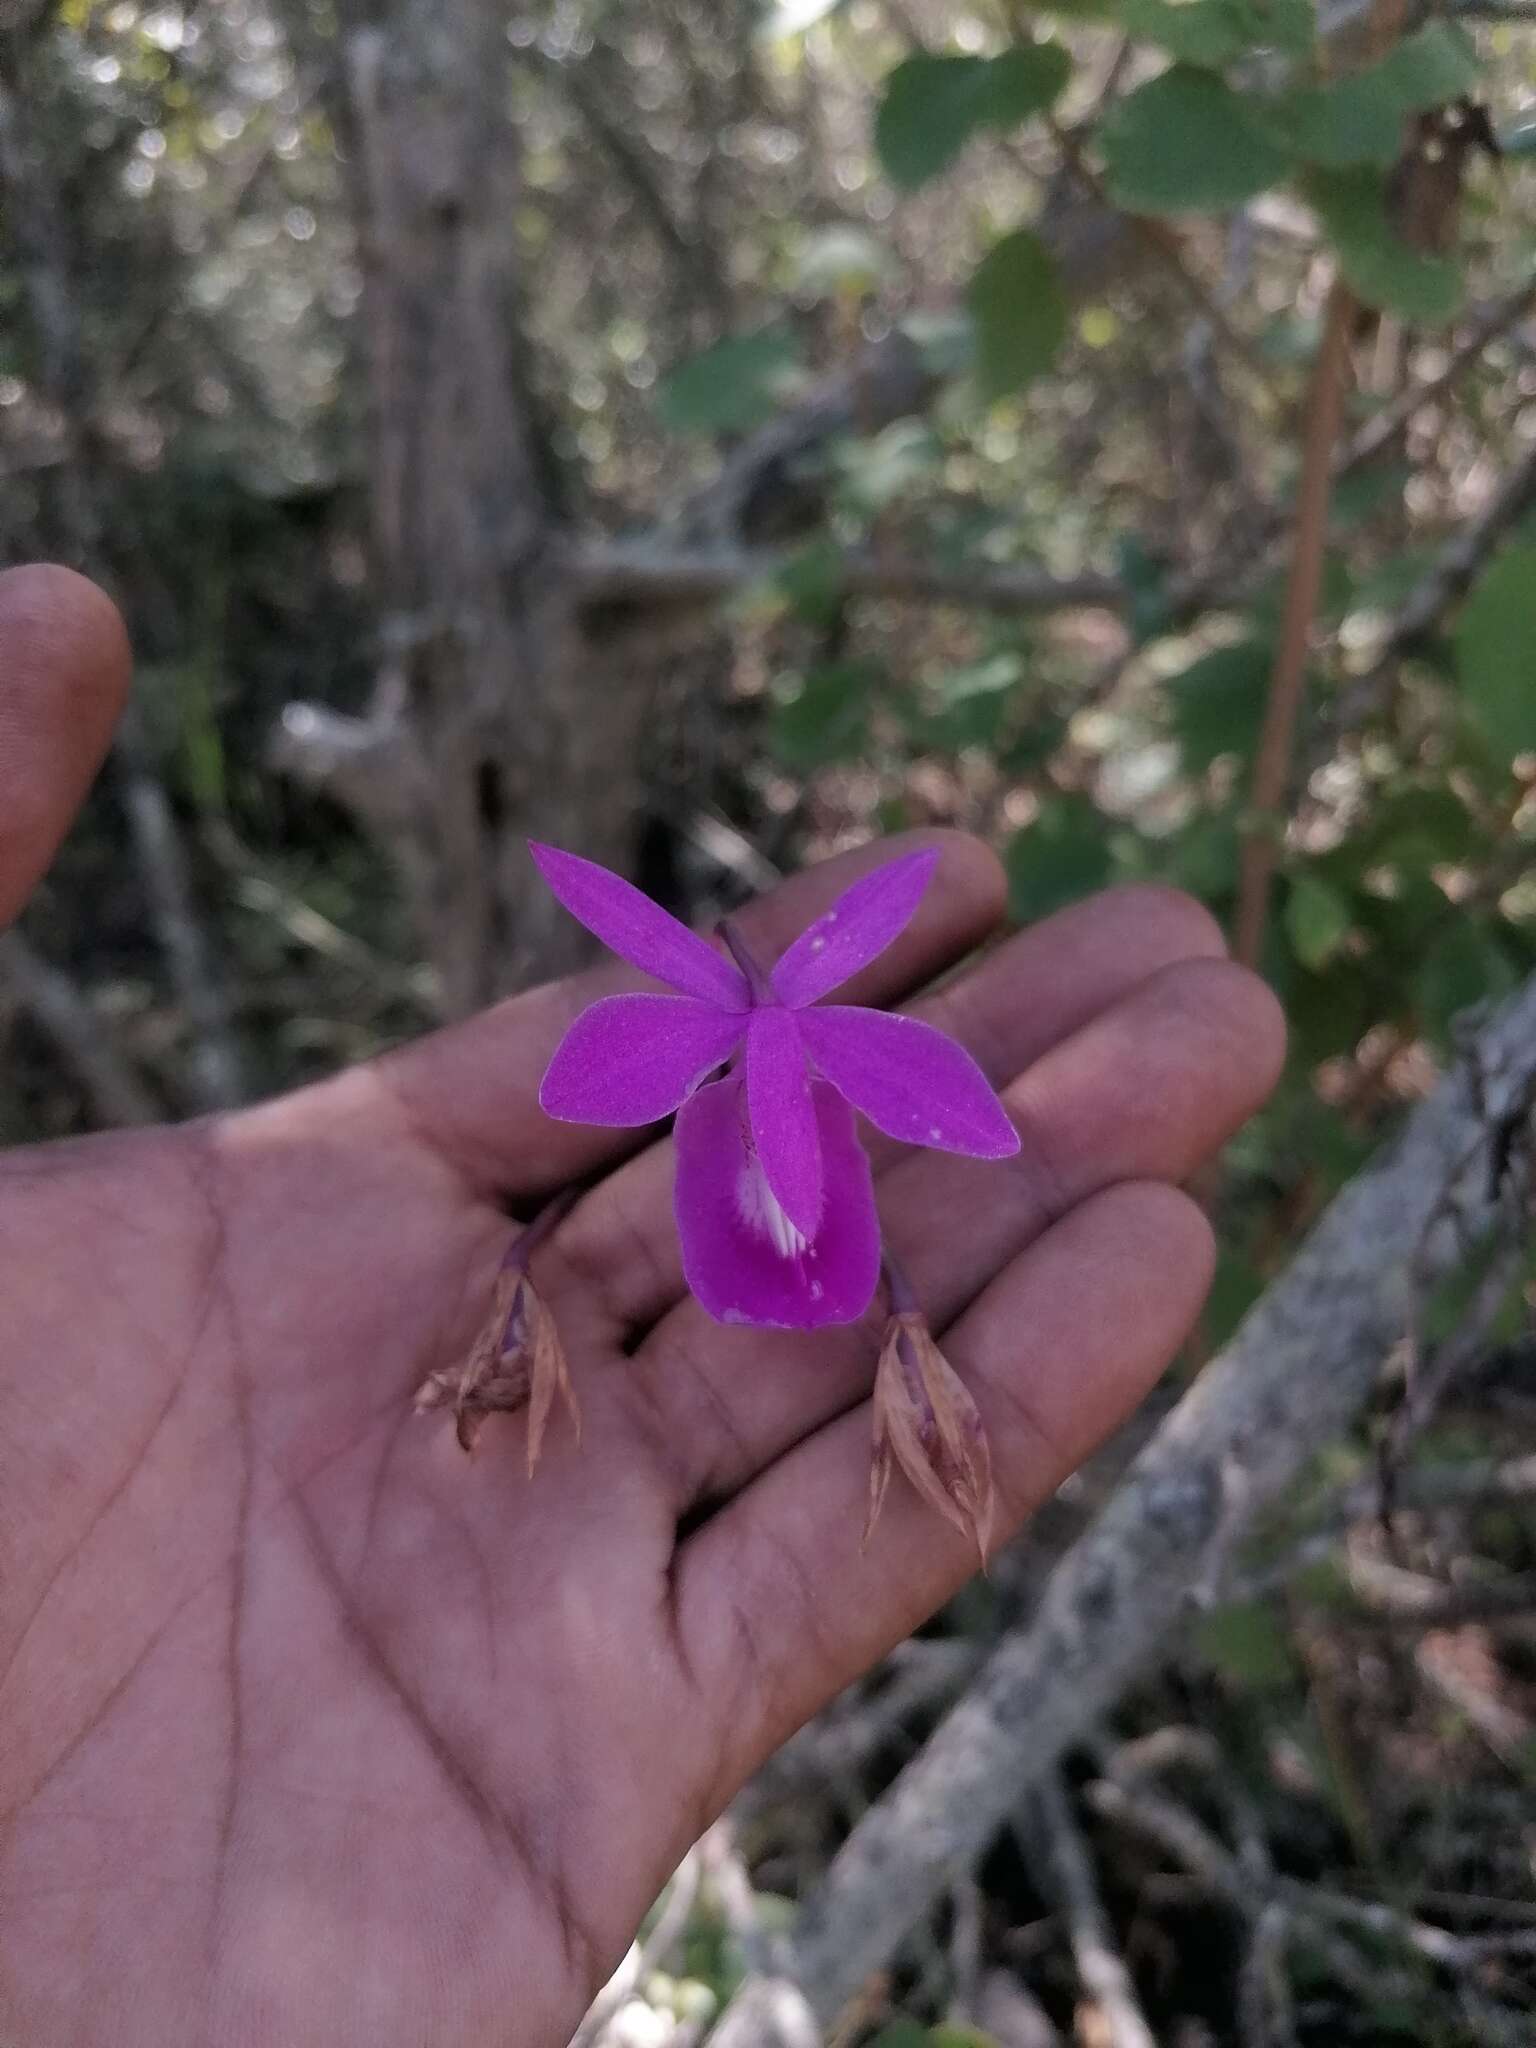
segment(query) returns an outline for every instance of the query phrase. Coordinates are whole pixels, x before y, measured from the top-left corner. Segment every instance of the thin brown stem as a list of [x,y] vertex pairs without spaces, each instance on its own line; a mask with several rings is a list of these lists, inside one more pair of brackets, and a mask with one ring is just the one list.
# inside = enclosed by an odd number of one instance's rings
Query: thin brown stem
[[1296,733],[1304,695],[1306,669],[1321,583],[1334,476],[1334,453],[1343,417],[1355,299],[1346,284],[1336,278],[1329,295],[1308,397],[1290,572],[1250,795],[1250,812],[1241,857],[1234,951],[1241,964],[1256,968],[1262,953]]

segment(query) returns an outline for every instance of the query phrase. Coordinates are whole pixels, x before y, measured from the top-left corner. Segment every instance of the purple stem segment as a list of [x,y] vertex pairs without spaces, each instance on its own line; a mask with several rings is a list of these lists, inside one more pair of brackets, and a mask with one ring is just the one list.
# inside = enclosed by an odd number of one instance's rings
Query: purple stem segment
[[534,1251],[551,1236],[554,1230],[573,1209],[584,1190],[583,1183],[574,1183],[560,1190],[545,1203],[526,1226],[512,1239],[501,1263],[500,1272],[524,1271]]

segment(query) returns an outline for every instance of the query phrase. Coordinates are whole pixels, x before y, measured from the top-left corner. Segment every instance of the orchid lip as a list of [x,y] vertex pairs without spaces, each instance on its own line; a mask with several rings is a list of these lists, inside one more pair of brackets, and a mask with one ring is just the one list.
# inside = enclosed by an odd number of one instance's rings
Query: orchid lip
[[810,1242],[792,1221],[774,1194],[754,1152],[739,1179],[737,1189],[737,1206],[742,1222],[759,1235],[767,1235],[781,1259],[795,1259],[804,1256]]

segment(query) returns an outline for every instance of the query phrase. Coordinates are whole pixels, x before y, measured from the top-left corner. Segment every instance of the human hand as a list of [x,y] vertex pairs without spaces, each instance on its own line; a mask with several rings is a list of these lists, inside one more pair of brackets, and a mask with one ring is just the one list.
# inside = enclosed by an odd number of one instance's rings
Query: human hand
[[[228,1117],[9,1153],[0,1167],[0,2035],[39,2048],[124,2044],[564,2043],[678,1857],[755,1767],[811,1713],[936,1609],[974,1568],[970,1547],[897,1479],[867,1555],[860,1553],[876,1325],[804,1335],[717,1327],[684,1295],[670,1204],[670,1142],[624,1159],[616,1134],[549,1122],[536,1105],[547,1057],[581,1006],[634,978],[608,968],[527,995],[327,1083]],[[1260,1102],[1278,1071],[1282,1027],[1264,987],[1222,960],[1219,933],[1201,908],[1167,891],[1114,891],[1005,942],[919,1006],[969,1047],[1001,1089],[1024,1143],[1007,1166],[876,1149],[883,1223],[979,1406],[992,1443],[1002,1541],[1146,1392],[1193,1321],[1211,1272],[1209,1228],[1177,1184]],[[0,920],[14,913],[62,835],[106,744],[127,675],[120,628],[101,596],[62,571],[0,576]],[[521,1418],[492,1417],[470,1461],[442,1418],[412,1415],[411,1391],[471,1342],[516,1208],[611,1165],[534,1260],[558,1319],[586,1420],[580,1449],[557,1414],[533,1479],[524,1472]],[[967,838],[940,834],[942,865],[912,925],[852,989],[856,1000],[901,999],[975,947],[1002,913],[995,860]],[[888,846],[797,876],[741,918],[771,956]]]

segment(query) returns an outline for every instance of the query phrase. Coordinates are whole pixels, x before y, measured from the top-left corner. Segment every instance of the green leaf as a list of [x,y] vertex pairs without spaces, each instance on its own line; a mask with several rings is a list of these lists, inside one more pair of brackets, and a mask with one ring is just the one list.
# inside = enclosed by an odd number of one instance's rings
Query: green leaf
[[1497,556],[1464,605],[1454,632],[1455,661],[1467,711],[1488,741],[1505,760],[1536,747],[1536,544],[1509,545]]
[[929,2048],[930,2040],[929,2030],[914,2020],[901,2017],[888,2022],[873,2036],[868,2048]]
[[809,671],[797,692],[780,703],[771,724],[771,743],[775,752],[787,765],[805,771],[859,756],[866,748],[871,700],[881,672],[872,662],[850,661],[825,664]]
[[1301,86],[1276,96],[1266,110],[1266,120],[1279,140],[1314,164],[1333,169],[1367,166],[1389,169],[1402,153],[1406,117],[1440,105],[1467,93],[1477,82],[1479,68],[1473,46],[1460,28],[1434,21],[1407,38],[1379,63],[1319,86]]
[[1475,90],[1482,70],[1473,43],[1462,27],[1443,21],[1431,21],[1407,37],[1376,67],[1378,75],[1384,77],[1404,114],[1442,106]]
[[1107,820],[1082,796],[1058,796],[1046,800],[1036,821],[1015,836],[1004,855],[1010,883],[1010,907],[1020,923],[1029,923],[1105,884],[1112,868]]
[[1100,129],[1099,141],[1106,162],[1110,192],[1117,202],[1134,212],[1169,213],[1212,211],[1236,206],[1284,177],[1290,166],[1290,154],[1266,133],[1253,104],[1209,73],[1187,66],[1176,66],[1131,93],[1115,107]]
[[1413,980],[1413,997],[1423,1028],[1442,1045],[1450,1044],[1453,1021],[1463,1011],[1482,1001],[1499,999],[1511,991],[1516,978],[1511,961],[1491,929],[1485,923],[1465,915],[1455,915],[1426,950]]
[[841,550],[830,537],[823,535],[809,541],[777,566],[771,583],[798,617],[811,624],[826,625],[836,618],[844,602],[845,577]]
[[1273,657],[1269,646],[1253,639],[1213,650],[1166,684],[1173,701],[1173,728],[1187,770],[1201,772],[1222,754],[1250,755],[1255,748],[1264,712]]
[[751,334],[721,341],[677,367],[663,382],[658,393],[658,413],[664,425],[675,432],[720,433],[743,431],[763,422],[778,409],[787,383],[800,365],[794,337],[783,327],[768,327]]
[[[1370,463],[1340,477],[1335,484],[1329,521],[1336,530],[1345,530],[1365,523],[1386,509],[1400,504],[1404,491],[1416,472],[1408,463]],[[1362,603],[1360,591],[1379,571],[1373,570],[1357,584],[1354,603]]]
[[1163,879],[1203,899],[1209,906],[1218,904],[1234,895],[1238,879],[1240,843],[1236,820],[1230,811],[1196,816],[1186,828],[1160,844],[1163,855],[1158,870]]
[[967,747],[993,747],[1024,673],[1023,659],[1016,651],[1000,650],[973,662],[952,668],[935,678],[932,687],[942,706],[936,714],[916,720],[912,732],[920,744],[956,753]]
[[1250,51],[1268,47],[1300,58],[1312,49],[1315,17],[1309,0],[1121,0],[1116,13],[1126,33],[1158,45],[1182,62],[1217,68]]
[[868,516],[886,509],[898,498],[935,476],[942,460],[943,448],[929,421],[905,419],[896,421],[868,439],[854,442],[840,450],[837,460],[842,473],[844,498],[848,506]]
[[980,129],[1006,130],[1051,106],[1070,77],[1071,58],[1059,44],[1030,42],[993,58],[955,54],[910,56],[889,75],[875,122],[875,144],[883,168],[891,182],[904,189],[915,189],[946,169]]
[[1204,1342],[1214,1349],[1223,1347],[1264,1289],[1264,1277],[1249,1261],[1234,1252],[1219,1251],[1215,1272],[1202,1315],[1202,1335]]
[[1322,969],[1338,950],[1351,928],[1351,908],[1346,896],[1318,876],[1302,873],[1292,881],[1285,905],[1284,918],[1286,931],[1297,958],[1309,969]]
[[1405,783],[1384,794],[1357,837],[1342,844],[1339,854],[1352,857],[1357,870],[1380,865],[1422,876],[1435,866],[1462,862],[1473,856],[1481,839],[1477,824],[1461,798],[1443,781],[1426,778]]
[[1136,533],[1126,533],[1116,543],[1116,568],[1130,596],[1130,621],[1136,644],[1143,645],[1165,629],[1169,616],[1168,588],[1169,562],[1151,551]]
[[1054,259],[1038,237],[1022,228],[997,241],[974,273],[966,298],[975,329],[975,375],[981,391],[989,400],[1009,393],[1049,368],[1067,333],[1069,307]]
[[1396,233],[1388,212],[1386,179],[1379,170],[1364,166],[1342,170],[1313,170],[1307,182],[1307,192],[1337,252],[1344,275],[1361,300],[1421,324],[1441,324],[1455,317],[1464,296],[1464,282],[1456,261],[1413,248]]
[[1288,1630],[1274,1603],[1260,1600],[1225,1607],[1207,1616],[1196,1630],[1196,1644],[1204,1658],[1227,1678],[1246,1690],[1272,1691],[1287,1688],[1297,1677],[1297,1665]]
[[1396,163],[1403,146],[1404,111],[1376,69],[1319,86],[1303,86],[1278,96],[1266,110],[1266,123],[1284,145],[1309,162],[1329,169],[1369,165],[1386,168]]

